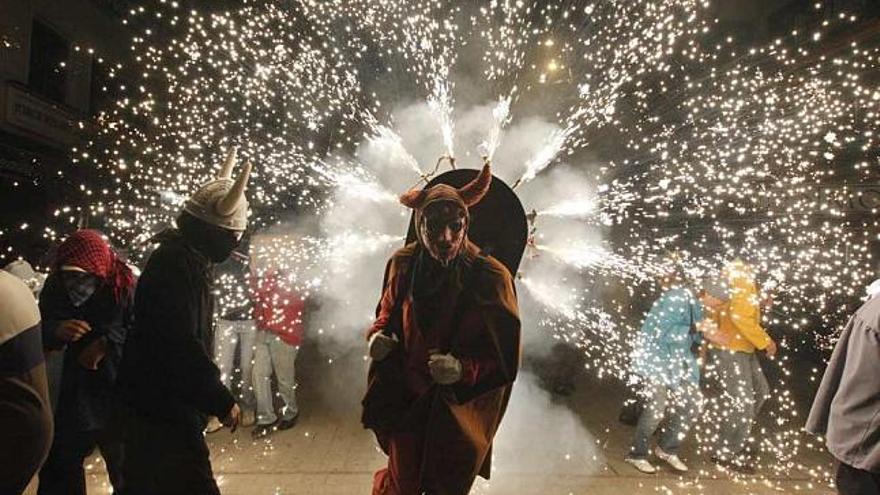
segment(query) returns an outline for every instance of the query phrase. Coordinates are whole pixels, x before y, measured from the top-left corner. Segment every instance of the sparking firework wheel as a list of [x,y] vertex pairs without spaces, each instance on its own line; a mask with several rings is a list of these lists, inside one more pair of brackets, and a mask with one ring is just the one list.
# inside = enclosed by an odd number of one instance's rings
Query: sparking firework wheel
[[[519,268],[528,238],[528,224],[525,211],[517,195],[507,184],[497,177],[493,176],[489,191],[481,201],[469,209],[471,218],[468,234],[469,239],[482,249],[483,254],[491,255],[503,264],[515,278]],[[454,169],[439,175],[426,184],[425,189],[438,184],[445,184],[459,188],[478,177],[479,169]],[[406,241],[407,244],[416,241],[415,220],[411,215]]]

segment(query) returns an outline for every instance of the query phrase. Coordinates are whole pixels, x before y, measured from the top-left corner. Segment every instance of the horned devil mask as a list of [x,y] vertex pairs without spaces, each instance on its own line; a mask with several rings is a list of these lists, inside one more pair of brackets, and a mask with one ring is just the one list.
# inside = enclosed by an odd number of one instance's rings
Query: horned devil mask
[[459,189],[445,184],[440,184],[424,189],[414,189],[400,196],[400,203],[414,210],[416,231],[420,243],[433,258],[445,266],[458,256],[467,239],[467,230],[470,220],[469,208],[479,203],[489,190],[492,179],[490,166],[487,161],[477,178]]

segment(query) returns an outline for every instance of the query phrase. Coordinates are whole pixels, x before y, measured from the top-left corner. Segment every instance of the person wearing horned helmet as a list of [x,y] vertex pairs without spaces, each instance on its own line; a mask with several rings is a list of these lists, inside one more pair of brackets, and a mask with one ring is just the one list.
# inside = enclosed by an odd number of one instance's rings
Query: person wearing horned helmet
[[492,441],[502,418],[520,362],[520,322],[512,275],[496,258],[485,255],[469,239],[470,211],[487,193],[493,180],[488,160],[476,179],[460,188],[444,184],[410,191],[399,197],[402,204],[413,209],[417,240],[395,252],[388,263],[377,318],[368,332],[368,349],[371,362],[362,420],[365,427],[373,430],[383,451],[388,455],[388,465],[374,476],[373,495],[467,495],[477,475],[489,478]]
[[209,416],[215,416],[233,430],[237,427],[241,413],[235,399],[222,382],[220,372],[212,360],[213,338],[213,266],[225,260],[239,244],[247,224],[248,204],[244,194],[251,169],[250,163],[244,165],[234,180],[232,176],[237,150],[231,148],[217,178],[204,184],[186,201],[177,221],[177,228],[163,231],[152,239],[159,244],[149,258],[136,288],[135,305],[135,325],[126,343],[120,378],[120,393],[131,411],[126,426],[124,472],[127,494],[218,494],[203,433]]

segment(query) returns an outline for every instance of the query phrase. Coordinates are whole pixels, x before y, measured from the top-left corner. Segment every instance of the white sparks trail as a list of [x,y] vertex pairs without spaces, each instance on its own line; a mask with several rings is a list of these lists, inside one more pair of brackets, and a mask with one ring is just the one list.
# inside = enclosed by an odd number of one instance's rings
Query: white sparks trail
[[480,144],[480,154],[491,160],[494,156],[501,142],[502,132],[506,126],[510,123],[510,109],[511,97],[499,98],[498,104],[492,110],[493,122],[486,140]]
[[563,149],[568,139],[576,130],[575,126],[571,126],[561,130],[554,131],[546,140],[544,144],[537,153],[526,162],[526,171],[516,183],[518,185],[532,180],[541,172],[548,167],[551,163]]
[[404,164],[406,168],[419,175],[423,173],[416,159],[408,152],[403,144],[401,137],[392,129],[386,125],[374,124],[371,118],[371,125],[373,125],[373,133],[367,140],[385,152],[389,163],[396,164]]
[[574,303],[577,299],[576,295],[572,294],[563,287],[555,287],[527,277],[521,277],[519,281],[530,293],[534,299],[546,307],[568,319],[573,320],[579,318],[574,307]]
[[327,180],[329,184],[338,189],[341,194],[363,199],[372,202],[397,202],[397,196],[385,189],[378,183],[365,176],[364,169],[348,166],[346,171],[338,162],[335,166],[328,164],[313,164],[312,169],[321,177]]
[[428,105],[437,120],[440,127],[447,156],[451,157],[455,157],[454,136],[454,130],[452,112],[453,104],[449,86],[448,74],[445,78],[438,75],[435,83],[434,90],[428,101]]
[[552,216],[565,218],[586,219],[597,212],[597,208],[595,202],[592,198],[583,198],[579,199],[573,199],[561,202],[542,210],[538,211],[537,214],[543,216]]

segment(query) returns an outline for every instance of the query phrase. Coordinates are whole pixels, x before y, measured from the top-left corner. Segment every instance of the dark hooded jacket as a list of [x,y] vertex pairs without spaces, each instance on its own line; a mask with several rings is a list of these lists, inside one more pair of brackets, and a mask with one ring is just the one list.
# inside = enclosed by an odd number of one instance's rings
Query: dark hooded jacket
[[[66,287],[63,279],[67,276],[84,281],[95,279],[87,274],[61,272],[56,270],[49,275],[40,296],[40,308],[43,319],[43,341],[46,348],[55,350],[65,348],[58,403],[53,406],[56,410],[56,424],[58,429],[69,429],[73,431],[93,431],[108,427],[116,408],[115,387],[127,332],[132,325],[132,313],[131,294],[126,294],[124,300],[117,302],[110,286],[97,281],[93,293],[82,290],[83,283],[75,283]],[[54,336],[58,326],[62,321],[71,319],[86,321],[92,329],[81,339],[66,345]],[[79,354],[95,340],[102,337],[107,339],[107,353],[95,370],[84,369],[77,361]],[[80,291],[81,296],[73,295],[70,291]],[[76,304],[73,299],[86,298]]]
[[221,382],[220,373],[211,356],[214,335],[212,282],[214,278],[212,262],[197,250],[176,230],[170,230],[154,238],[161,244],[150,256],[139,280],[135,301],[135,326],[128,339],[122,367],[122,393],[136,414],[158,421],[171,423],[198,435],[205,428],[208,416],[224,417],[234,405],[234,398]]

